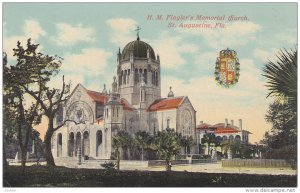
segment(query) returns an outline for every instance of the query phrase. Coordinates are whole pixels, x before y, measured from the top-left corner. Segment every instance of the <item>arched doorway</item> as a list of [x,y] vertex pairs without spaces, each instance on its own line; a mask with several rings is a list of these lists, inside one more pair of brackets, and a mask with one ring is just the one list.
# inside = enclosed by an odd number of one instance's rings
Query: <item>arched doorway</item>
[[81,133],[79,132],[78,131],[76,135],[75,148],[75,156],[78,156],[78,154],[79,148],[81,152]]
[[74,133],[72,131],[69,135],[68,146],[68,155],[71,157],[75,156],[74,155],[74,144],[75,146],[74,139],[75,141],[74,137]]
[[57,136],[57,157],[61,157],[62,155],[62,135],[60,132]]
[[100,156],[100,147],[102,143],[102,131],[98,130],[100,131],[97,131],[96,136],[96,155],[97,157]]
[[240,135],[236,135],[235,138],[236,141],[241,141],[241,136]]
[[90,146],[89,134],[88,131],[85,131],[83,134],[83,156],[89,156]]

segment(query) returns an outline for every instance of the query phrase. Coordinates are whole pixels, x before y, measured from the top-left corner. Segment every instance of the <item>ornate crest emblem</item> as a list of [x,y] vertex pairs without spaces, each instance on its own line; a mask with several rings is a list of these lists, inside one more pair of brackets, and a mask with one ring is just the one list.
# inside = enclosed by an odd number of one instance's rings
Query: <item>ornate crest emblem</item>
[[233,85],[234,85],[238,82],[239,76],[240,65],[239,61],[237,57],[236,51],[232,50],[229,50],[227,47],[227,50],[224,50],[220,51],[219,56],[217,59],[216,63],[215,72],[215,79],[219,85],[228,88]]

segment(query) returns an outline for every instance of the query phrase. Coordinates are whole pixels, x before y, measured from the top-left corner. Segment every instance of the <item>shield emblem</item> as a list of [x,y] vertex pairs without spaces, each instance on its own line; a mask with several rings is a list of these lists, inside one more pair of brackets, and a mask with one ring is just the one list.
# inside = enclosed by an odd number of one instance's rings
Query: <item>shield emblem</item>
[[217,59],[216,63],[215,72],[215,79],[219,85],[220,85],[227,88],[237,83],[239,78],[239,74],[240,66],[239,61],[237,57],[236,51],[232,50],[227,49],[225,50],[220,51],[219,56]]

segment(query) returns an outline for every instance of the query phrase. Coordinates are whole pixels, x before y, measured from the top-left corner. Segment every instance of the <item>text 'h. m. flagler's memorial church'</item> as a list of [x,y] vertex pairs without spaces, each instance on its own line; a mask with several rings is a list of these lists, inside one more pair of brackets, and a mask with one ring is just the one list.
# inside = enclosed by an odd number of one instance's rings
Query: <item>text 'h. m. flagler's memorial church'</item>
[[79,83],[72,92],[67,102],[59,112],[55,123],[60,124],[67,119],[75,122],[67,122],[66,125],[55,132],[52,138],[52,152],[55,160],[72,160],[77,161],[76,157],[87,157],[90,159],[110,159],[113,152],[113,145],[112,140],[114,135],[123,130],[132,135],[139,131],[145,131],[153,135],[156,132],[168,129],[173,129],[177,132],[187,137],[191,136],[195,142],[190,152],[196,154],[200,153],[196,141],[199,143],[199,137],[196,133],[196,111],[187,96],[175,96],[171,89],[165,99],[161,97],[161,67],[159,55],[155,55],[153,48],[148,44],[140,40],[139,35],[137,35],[137,40],[128,43],[121,52],[120,49],[117,55],[117,76],[113,77],[113,81],[110,92],[105,86],[101,92],[89,90]]

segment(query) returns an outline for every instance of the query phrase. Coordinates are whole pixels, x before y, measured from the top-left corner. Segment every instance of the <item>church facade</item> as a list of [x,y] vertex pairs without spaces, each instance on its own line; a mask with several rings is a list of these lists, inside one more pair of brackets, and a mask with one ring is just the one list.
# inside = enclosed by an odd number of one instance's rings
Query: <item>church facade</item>
[[[191,136],[196,140],[196,111],[187,96],[174,96],[170,86],[170,93],[163,99],[161,95],[161,65],[159,55],[155,55],[153,48],[148,44],[140,40],[139,35],[136,40],[128,43],[121,52],[120,49],[117,55],[117,75],[113,78],[113,82],[111,86],[111,91],[108,92],[105,86],[101,92],[94,91],[86,89],[83,85],[78,84],[72,92],[68,100],[63,106],[56,119],[56,124],[61,124],[63,120],[70,120],[61,128],[55,132],[52,138],[52,152],[55,159],[70,157],[76,157],[80,155],[96,159],[110,159],[112,151],[112,138],[118,131],[123,130],[132,135],[139,131],[145,131],[151,134],[169,128],[173,129],[184,136]],[[192,153],[199,153],[194,151],[198,148],[192,148]]]

